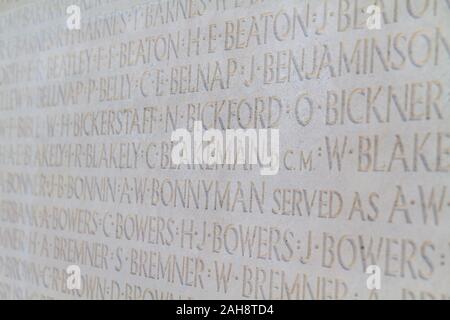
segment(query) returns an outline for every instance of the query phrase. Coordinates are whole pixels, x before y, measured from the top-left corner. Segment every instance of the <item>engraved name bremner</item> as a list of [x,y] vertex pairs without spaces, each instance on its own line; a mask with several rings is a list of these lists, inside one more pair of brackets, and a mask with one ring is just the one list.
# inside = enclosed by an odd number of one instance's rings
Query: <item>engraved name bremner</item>
[[224,136],[222,130],[214,129],[203,130],[203,125],[201,121],[195,121],[192,134],[187,129],[181,128],[173,131],[171,137],[171,141],[175,143],[172,152],[172,157],[173,163],[177,165],[186,164],[205,164],[209,165],[226,164],[258,164],[260,167],[260,175],[274,175],[278,173],[279,169],[279,129],[227,129]]

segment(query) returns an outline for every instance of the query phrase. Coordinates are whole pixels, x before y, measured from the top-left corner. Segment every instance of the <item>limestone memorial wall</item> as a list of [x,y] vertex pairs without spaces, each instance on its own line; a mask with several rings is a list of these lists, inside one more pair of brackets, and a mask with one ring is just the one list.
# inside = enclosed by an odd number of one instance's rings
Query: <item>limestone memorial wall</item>
[[82,0],[54,0],[24,1],[0,0],[0,299],[290,299],[449,299],[450,291],[450,0],[162,0],[158,1]]

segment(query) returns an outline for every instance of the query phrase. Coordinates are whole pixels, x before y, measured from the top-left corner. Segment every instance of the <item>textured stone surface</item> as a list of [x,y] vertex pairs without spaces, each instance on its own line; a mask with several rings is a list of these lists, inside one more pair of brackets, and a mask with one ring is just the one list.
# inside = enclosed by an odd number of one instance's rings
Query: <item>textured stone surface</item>
[[[394,299],[449,298],[450,202],[449,60],[450,56],[449,1],[417,0],[375,1],[382,10],[380,29],[372,29],[376,12],[369,16],[366,10],[374,1],[339,0],[265,1],[248,0],[102,1],[1,1],[0,36],[0,298],[117,299],[230,299]],[[194,121],[202,121],[205,129],[280,129],[279,172],[275,175],[261,175],[259,165],[174,165],[171,161],[171,133],[178,128],[192,130]],[[66,269],[75,264],[81,272],[81,290],[68,289]],[[367,268],[374,264],[380,272],[380,290],[367,286]],[[76,16],[65,10],[71,5],[78,5],[81,16],[80,30],[70,30],[67,24]]]

